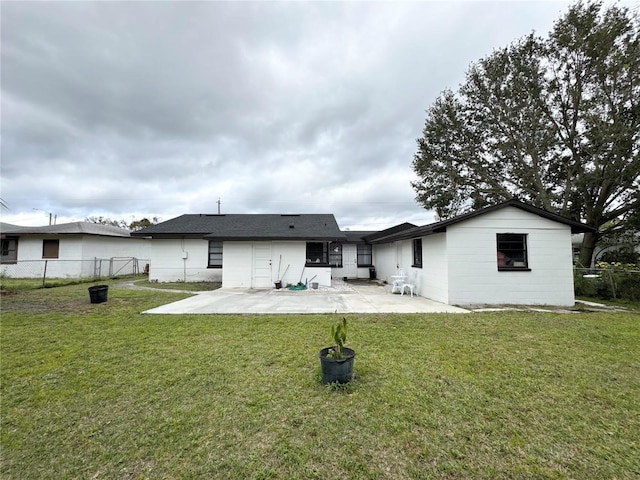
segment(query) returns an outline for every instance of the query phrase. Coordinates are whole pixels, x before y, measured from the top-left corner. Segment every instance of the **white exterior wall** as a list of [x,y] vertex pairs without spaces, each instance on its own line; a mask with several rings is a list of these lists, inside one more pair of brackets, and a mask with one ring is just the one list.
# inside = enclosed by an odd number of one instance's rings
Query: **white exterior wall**
[[248,288],[252,287],[252,244],[249,242],[223,242],[223,249],[222,288],[234,288],[241,287]]
[[396,242],[386,244],[373,244],[373,263],[376,267],[377,279],[388,283],[392,283],[391,275],[395,275],[397,271],[397,253]]
[[[488,213],[448,227],[446,235],[446,244],[448,263],[449,304],[463,305],[476,304],[527,304],[574,306],[573,272],[570,227],[512,207],[506,208]],[[498,271],[496,253],[497,249],[496,238],[497,233],[518,233],[527,234],[528,265],[531,271]]]
[[[222,281],[222,268],[208,268],[208,241],[201,239],[152,239],[151,244],[151,259],[149,277],[149,281],[167,282],[184,281],[189,282]],[[225,253],[223,248],[223,263]]]
[[373,263],[376,268],[377,278],[388,283],[392,283],[391,276],[396,275],[400,269],[408,274],[411,270],[412,258],[412,240],[404,240],[385,244],[377,244],[373,245]]
[[256,288],[254,276],[253,249],[255,245],[271,246],[271,287],[280,279],[284,287],[288,284],[296,284],[300,281],[318,282],[321,286],[331,286],[331,270],[330,266],[314,267],[305,267],[306,257],[306,242],[294,241],[275,241],[271,242],[223,242],[223,262],[222,283],[223,288]]
[[422,245],[423,265],[421,269],[413,269],[419,271],[417,283],[417,291],[419,295],[444,303],[449,303],[449,283],[447,253],[447,233],[439,233],[422,238]]
[[[285,241],[263,242],[223,241],[223,268],[208,268],[208,240],[198,239],[153,239],[149,280],[161,282],[184,281],[188,282],[207,281],[221,281],[223,288],[255,288],[254,269],[254,246],[271,246],[270,274],[272,287],[276,280],[281,280],[284,285],[298,283],[302,274],[302,282],[316,276],[313,281],[325,286],[331,286],[331,268],[327,266],[319,267],[305,267],[306,255],[306,242],[289,242]],[[280,278],[277,278],[280,263]]]

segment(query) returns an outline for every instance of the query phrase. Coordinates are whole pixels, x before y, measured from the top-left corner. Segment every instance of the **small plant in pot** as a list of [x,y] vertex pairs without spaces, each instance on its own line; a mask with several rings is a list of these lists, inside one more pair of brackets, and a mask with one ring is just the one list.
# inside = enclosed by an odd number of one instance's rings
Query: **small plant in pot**
[[324,348],[320,351],[319,357],[321,365],[323,382],[325,384],[338,383],[342,384],[347,383],[352,379],[355,356],[355,351],[344,346],[347,338],[347,321],[344,316],[341,320],[331,327],[331,338],[335,345]]

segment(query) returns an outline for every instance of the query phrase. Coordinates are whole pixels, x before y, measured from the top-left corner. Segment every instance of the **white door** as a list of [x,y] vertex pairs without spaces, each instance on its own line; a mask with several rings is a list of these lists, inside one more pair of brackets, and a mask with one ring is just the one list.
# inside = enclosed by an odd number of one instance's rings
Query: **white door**
[[252,288],[268,288],[273,286],[272,280],[271,249],[271,243],[253,243],[253,269]]
[[343,272],[343,276],[350,278],[357,278],[357,246],[353,244],[343,244],[342,251]]

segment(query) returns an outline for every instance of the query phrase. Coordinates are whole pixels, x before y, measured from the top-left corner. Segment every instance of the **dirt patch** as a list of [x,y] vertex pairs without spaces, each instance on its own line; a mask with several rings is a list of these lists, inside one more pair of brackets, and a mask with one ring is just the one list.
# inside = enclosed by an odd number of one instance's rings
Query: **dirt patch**
[[36,314],[59,313],[77,314],[88,313],[94,313],[100,309],[110,308],[108,306],[120,305],[126,301],[123,299],[109,299],[107,302],[99,304],[91,304],[88,294],[86,298],[62,297],[52,298],[46,294],[47,289],[35,291],[9,291],[3,294],[1,307],[2,313],[23,313]]

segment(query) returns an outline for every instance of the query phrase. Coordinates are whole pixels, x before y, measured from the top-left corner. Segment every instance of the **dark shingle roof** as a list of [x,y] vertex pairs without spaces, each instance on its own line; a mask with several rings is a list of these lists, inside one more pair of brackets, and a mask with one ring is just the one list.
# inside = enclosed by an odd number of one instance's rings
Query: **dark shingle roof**
[[376,232],[372,232],[364,238],[366,241],[371,242],[378,239],[392,235],[415,228],[416,228],[416,225],[406,222],[401,224],[391,227],[381,231]]
[[511,199],[496,205],[484,208],[446,220],[424,226],[414,228],[405,230],[398,233],[370,239],[371,243],[383,243],[425,236],[437,233],[445,232],[448,226],[494,211],[510,206],[517,208],[566,225],[571,226],[571,233],[590,232],[597,230],[590,226],[524,203],[516,199]]
[[345,240],[345,235],[341,232],[333,215],[329,214],[233,214],[219,215],[197,214],[186,214],[181,216],[135,232],[131,235],[156,238],[178,238],[182,237],[199,238],[204,238],[212,240],[316,240],[320,241]]
[[352,231],[348,230],[343,232],[345,234],[347,243],[360,243],[365,242],[365,239],[367,236],[375,233],[375,231]]

